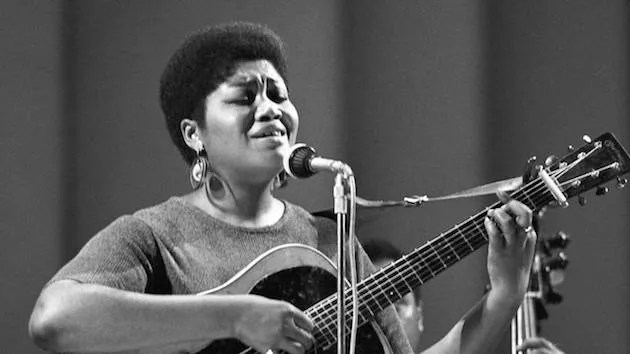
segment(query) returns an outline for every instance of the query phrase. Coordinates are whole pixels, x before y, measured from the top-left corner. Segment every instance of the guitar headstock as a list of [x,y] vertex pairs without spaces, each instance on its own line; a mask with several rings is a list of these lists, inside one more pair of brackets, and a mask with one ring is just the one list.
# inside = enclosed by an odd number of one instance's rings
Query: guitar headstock
[[[623,187],[628,181],[621,176],[630,171],[630,157],[624,148],[611,133],[606,133],[592,140],[585,136],[585,144],[559,159],[548,160],[546,166],[537,166],[536,176],[530,176],[535,179],[527,184],[521,191],[528,198],[527,192],[541,193],[540,186],[544,186],[546,191],[542,197],[530,198],[534,207],[539,209],[553,202],[567,207],[569,198],[582,195],[582,193],[594,188],[598,188],[597,194],[604,194],[608,190],[603,186],[606,182],[616,179],[619,188]],[[582,204],[582,197],[579,202]]]

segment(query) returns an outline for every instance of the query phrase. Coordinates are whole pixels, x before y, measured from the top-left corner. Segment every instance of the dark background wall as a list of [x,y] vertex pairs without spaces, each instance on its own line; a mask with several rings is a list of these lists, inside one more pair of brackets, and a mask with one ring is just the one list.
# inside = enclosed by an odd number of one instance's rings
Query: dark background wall
[[[399,2],[322,1],[312,2],[204,1],[28,2],[12,0],[0,4],[0,42],[4,48],[0,63],[0,93],[2,164],[2,210],[0,260],[2,352],[39,352],[27,341],[26,322],[41,286],[88,238],[114,218],[187,191],[186,169],[167,135],[157,100],[158,79],[166,60],[187,33],[206,24],[238,19],[267,23],[285,39],[289,51],[291,95],[301,114],[300,139],[317,147],[320,153],[348,160],[357,176],[359,194],[368,198],[396,198],[409,194],[439,195],[519,174],[530,155],[563,154],[568,143],[577,145],[582,134],[613,131],[624,144],[630,144],[628,113],[628,4],[623,1],[522,2],[514,1]],[[549,308],[551,318],[543,323],[543,333],[569,352],[617,353],[630,351],[628,334],[630,194],[613,191],[604,198],[591,197],[590,205],[549,212],[542,225],[548,233],[563,229],[574,237],[568,252],[571,261],[565,282],[559,289],[566,296],[563,304]],[[360,238],[385,237],[409,251],[494,200],[481,199],[431,204],[418,208],[370,214],[359,232]],[[481,296],[486,280],[484,252],[478,252],[425,285],[426,346],[439,338]],[[314,210],[330,207],[331,177],[322,175],[307,181],[294,181],[281,195]]]

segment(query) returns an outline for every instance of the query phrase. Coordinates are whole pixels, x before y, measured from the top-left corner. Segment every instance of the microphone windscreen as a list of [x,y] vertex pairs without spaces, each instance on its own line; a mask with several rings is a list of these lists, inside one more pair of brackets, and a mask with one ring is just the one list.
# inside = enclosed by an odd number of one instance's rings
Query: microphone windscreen
[[310,165],[310,161],[316,154],[315,149],[305,144],[299,143],[291,147],[283,159],[284,170],[291,176],[295,178],[306,178],[312,176],[317,172],[312,169]]

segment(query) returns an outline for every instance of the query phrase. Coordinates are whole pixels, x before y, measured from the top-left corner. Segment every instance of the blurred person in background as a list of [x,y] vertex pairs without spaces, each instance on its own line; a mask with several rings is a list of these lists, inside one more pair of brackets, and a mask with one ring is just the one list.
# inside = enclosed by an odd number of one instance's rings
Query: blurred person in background
[[[413,349],[414,353],[420,353],[420,339],[424,329],[423,318],[423,305],[420,287],[416,287],[414,291],[407,294],[399,301],[395,305],[398,314],[408,339]],[[376,268],[381,268],[398,259],[405,255],[398,248],[388,241],[380,239],[370,239],[361,243],[365,251],[370,258]]]

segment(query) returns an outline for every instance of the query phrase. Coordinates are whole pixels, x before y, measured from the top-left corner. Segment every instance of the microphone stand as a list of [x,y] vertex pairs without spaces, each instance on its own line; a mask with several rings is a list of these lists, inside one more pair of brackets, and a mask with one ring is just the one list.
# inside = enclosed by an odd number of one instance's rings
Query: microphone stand
[[[337,221],[337,354],[346,354],[345,279],[346,242],[348,235],[353,238],[350,242],[351,253],[354,253],[354,233],[356,210],[356,187],[352,170],[348,165],[340,161],[319,157],[313,148],[303,144],[297,144],[284,153],[283,163],[285,171],[291,176],[301,178],[308,177],[319,171],[330,171],[336,173],[335,182],[333,189],[334,205],[334,211]],[[349,260],[351,269],[352,301],[353,306],[350,350],[353,354],[355,348],[356,327],[358,320],[358,303],[355,291],[356,283],[355,254],[351,254]],[[348,225],[348,203],[351,207],[350,220]],[[348,185],[350,192],[349,204],[346,190]]]
[[337,257],[337,354],[344,354],[346,349],[345,342],[345,261],[345,241],[347,237],[346,218],[347,220],[347,199],[345,193],[345,180],[344,173],[338,172],[335,178],[335,183],[333,188],[334,206],[334,212],[337,218],[337,246],[338,250]]

